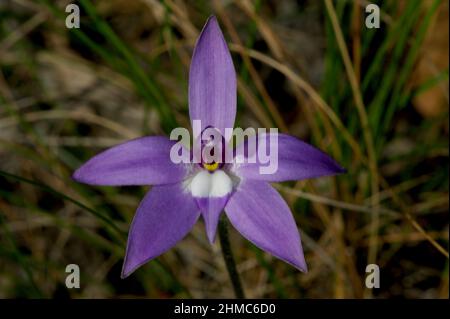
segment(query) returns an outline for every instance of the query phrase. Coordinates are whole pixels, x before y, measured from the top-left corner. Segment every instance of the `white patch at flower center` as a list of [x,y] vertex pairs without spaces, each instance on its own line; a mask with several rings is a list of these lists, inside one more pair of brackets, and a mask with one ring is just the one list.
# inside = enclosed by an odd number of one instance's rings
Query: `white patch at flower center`
[[232,191],[233,184],[231,178],[222,170],[217,170],[212,173],[205,170],[202,170],[193,177],[190,186],[191,193],[193,197],[198,197],[202,198],[211,197],[222,197],[228,194]]

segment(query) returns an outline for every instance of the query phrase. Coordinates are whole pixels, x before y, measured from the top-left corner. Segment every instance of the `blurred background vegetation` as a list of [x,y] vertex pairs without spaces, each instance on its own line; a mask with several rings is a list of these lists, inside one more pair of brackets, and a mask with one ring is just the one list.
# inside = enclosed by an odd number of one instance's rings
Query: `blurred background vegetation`
[[[237,127],[278,127],[326,151],[349,170],[347,175],[276,185],[292,209],[301,232],[310,272],[305,274],[255,248],[233,229],[230,236],[247,296],[252,297],[295,298],[448,298],[449,179],[448,0],[395,0],[375,1],[355,0],[295,1],[231,0],[227,1],[139,0],[0,0],[0,298],[105,298],[109,297],[196,298],[233,297],[218,243],[209,245],[202,222],[175,248],[146,265],[124,281],[120,277],[128,228],[137,206],[147,187],[93,187],[72,182],[71,173],[91,156],[124,140],[144,135],[167,134],[175,126],[189,127],[187,91],[189,63],[196,37],[210,13],[217,16],[230,47],[238,76],[238,110]],[[365,268],[371,262],[381,266],[381,287],[372,291],[365,289]],[[81,29],[65,28],[65,6],[72,1],[81,7]],[[81,290],[65,288],[66,264],[77,263],[81,270]],[[371,2],[381,7],[381,28],[367,29],[365,7]]]

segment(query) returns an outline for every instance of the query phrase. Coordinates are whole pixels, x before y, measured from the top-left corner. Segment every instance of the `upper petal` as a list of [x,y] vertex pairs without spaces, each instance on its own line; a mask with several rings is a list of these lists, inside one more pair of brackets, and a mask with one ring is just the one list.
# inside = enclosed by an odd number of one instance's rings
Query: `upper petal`
[[[234,151],[238,154],[243,154],[247,157],[247,151],[244,149],[253,143],[256,147],[255,162],[250,164],[247,160],[242,164],[234,163],[234,169],[237,175],[241,177],[272,182],[278,182],[290,180],[298,180],[333,175],[345,172],[345,170],[328,155],[314,147],[292,136],[284,134],[272,133],[268,134],[264,133],[250,137],[245,143],[241,143]],[[261,157],[260,152],[269,155],[265,158]],[[261,169],[265,167],[268,173],[263,174]],[[267,169],[272,165],[274,169]]]
[[129,234],[126,254],[122,272],[122,278],[126,277],[143,264],[160,255],[172,247],[189,232],[199,217],[199,209],[189,193],[184,190],[180,182],[176,184],[154,186],[147,194],[142,201],[133,220]]
[[189,81],[189,110],[191,121],[197,120],[201,120],[201,131],[209,126],[219,129],[223,136],[225,128],[233,128],[236,112],[236,75],[231,56],[215,16],[211,16],[206,23],[197,41],[194,51],[190,68]]
[[244,180],[239,185],[238,189],[230,198],[225,208],[226,214],[235,228],[246,238],[260,248],[303,271],[307,271],[307,267],[305,261],[299,233],[294,219],[288,206],[279,194],[267,183],[258,181]]
[[162,136],[152,136],[139,138],[129,141],[111,148],[95,156],[83,165],[74,173],[73,178],[80,182],[95,185],[145,185],[174,183],[182,180],[185,175],[185,167],[181,164],[174,164],[170,158],[170,149],[176,142]]

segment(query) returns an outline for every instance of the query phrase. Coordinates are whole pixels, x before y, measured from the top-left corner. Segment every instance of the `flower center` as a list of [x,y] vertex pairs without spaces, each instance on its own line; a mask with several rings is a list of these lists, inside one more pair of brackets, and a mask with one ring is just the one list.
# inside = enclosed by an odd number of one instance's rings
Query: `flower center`
[[219,131],[215,127],[209,126],[202,131],[201,136],[201,161],[200,166],[206,170],[211,173],[223,167],[225,156],[224,152],[225,150],[225,141],[223,137]]
[[204,168],[210,172],[213,172],[219,168],[219,163],[215,162],[211,162],[213,163],[202,163],[203,168]]
[[211,173],[205,170],[201,170],[195,175],[193,177],[190,183],[190,190],[193,197],[200,198],[217,197],[221,197],[225,196],[231,192],[233,188],[233,183],[230,177],[222,170],[219,169]]

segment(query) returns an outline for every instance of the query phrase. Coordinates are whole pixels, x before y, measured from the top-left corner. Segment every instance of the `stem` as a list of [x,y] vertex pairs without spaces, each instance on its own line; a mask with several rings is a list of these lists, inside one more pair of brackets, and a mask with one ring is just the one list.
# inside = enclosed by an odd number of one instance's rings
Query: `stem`
[[228,232],[227,223],[225,219],[221,218],[219,222],[218,229],[219,237],[223,256],[225,263],[233,288],[236,298],[240,299],[244,299],[245,297],[242,287],[239,275],[237,270],[235,261],[232,252],[229,239]]

